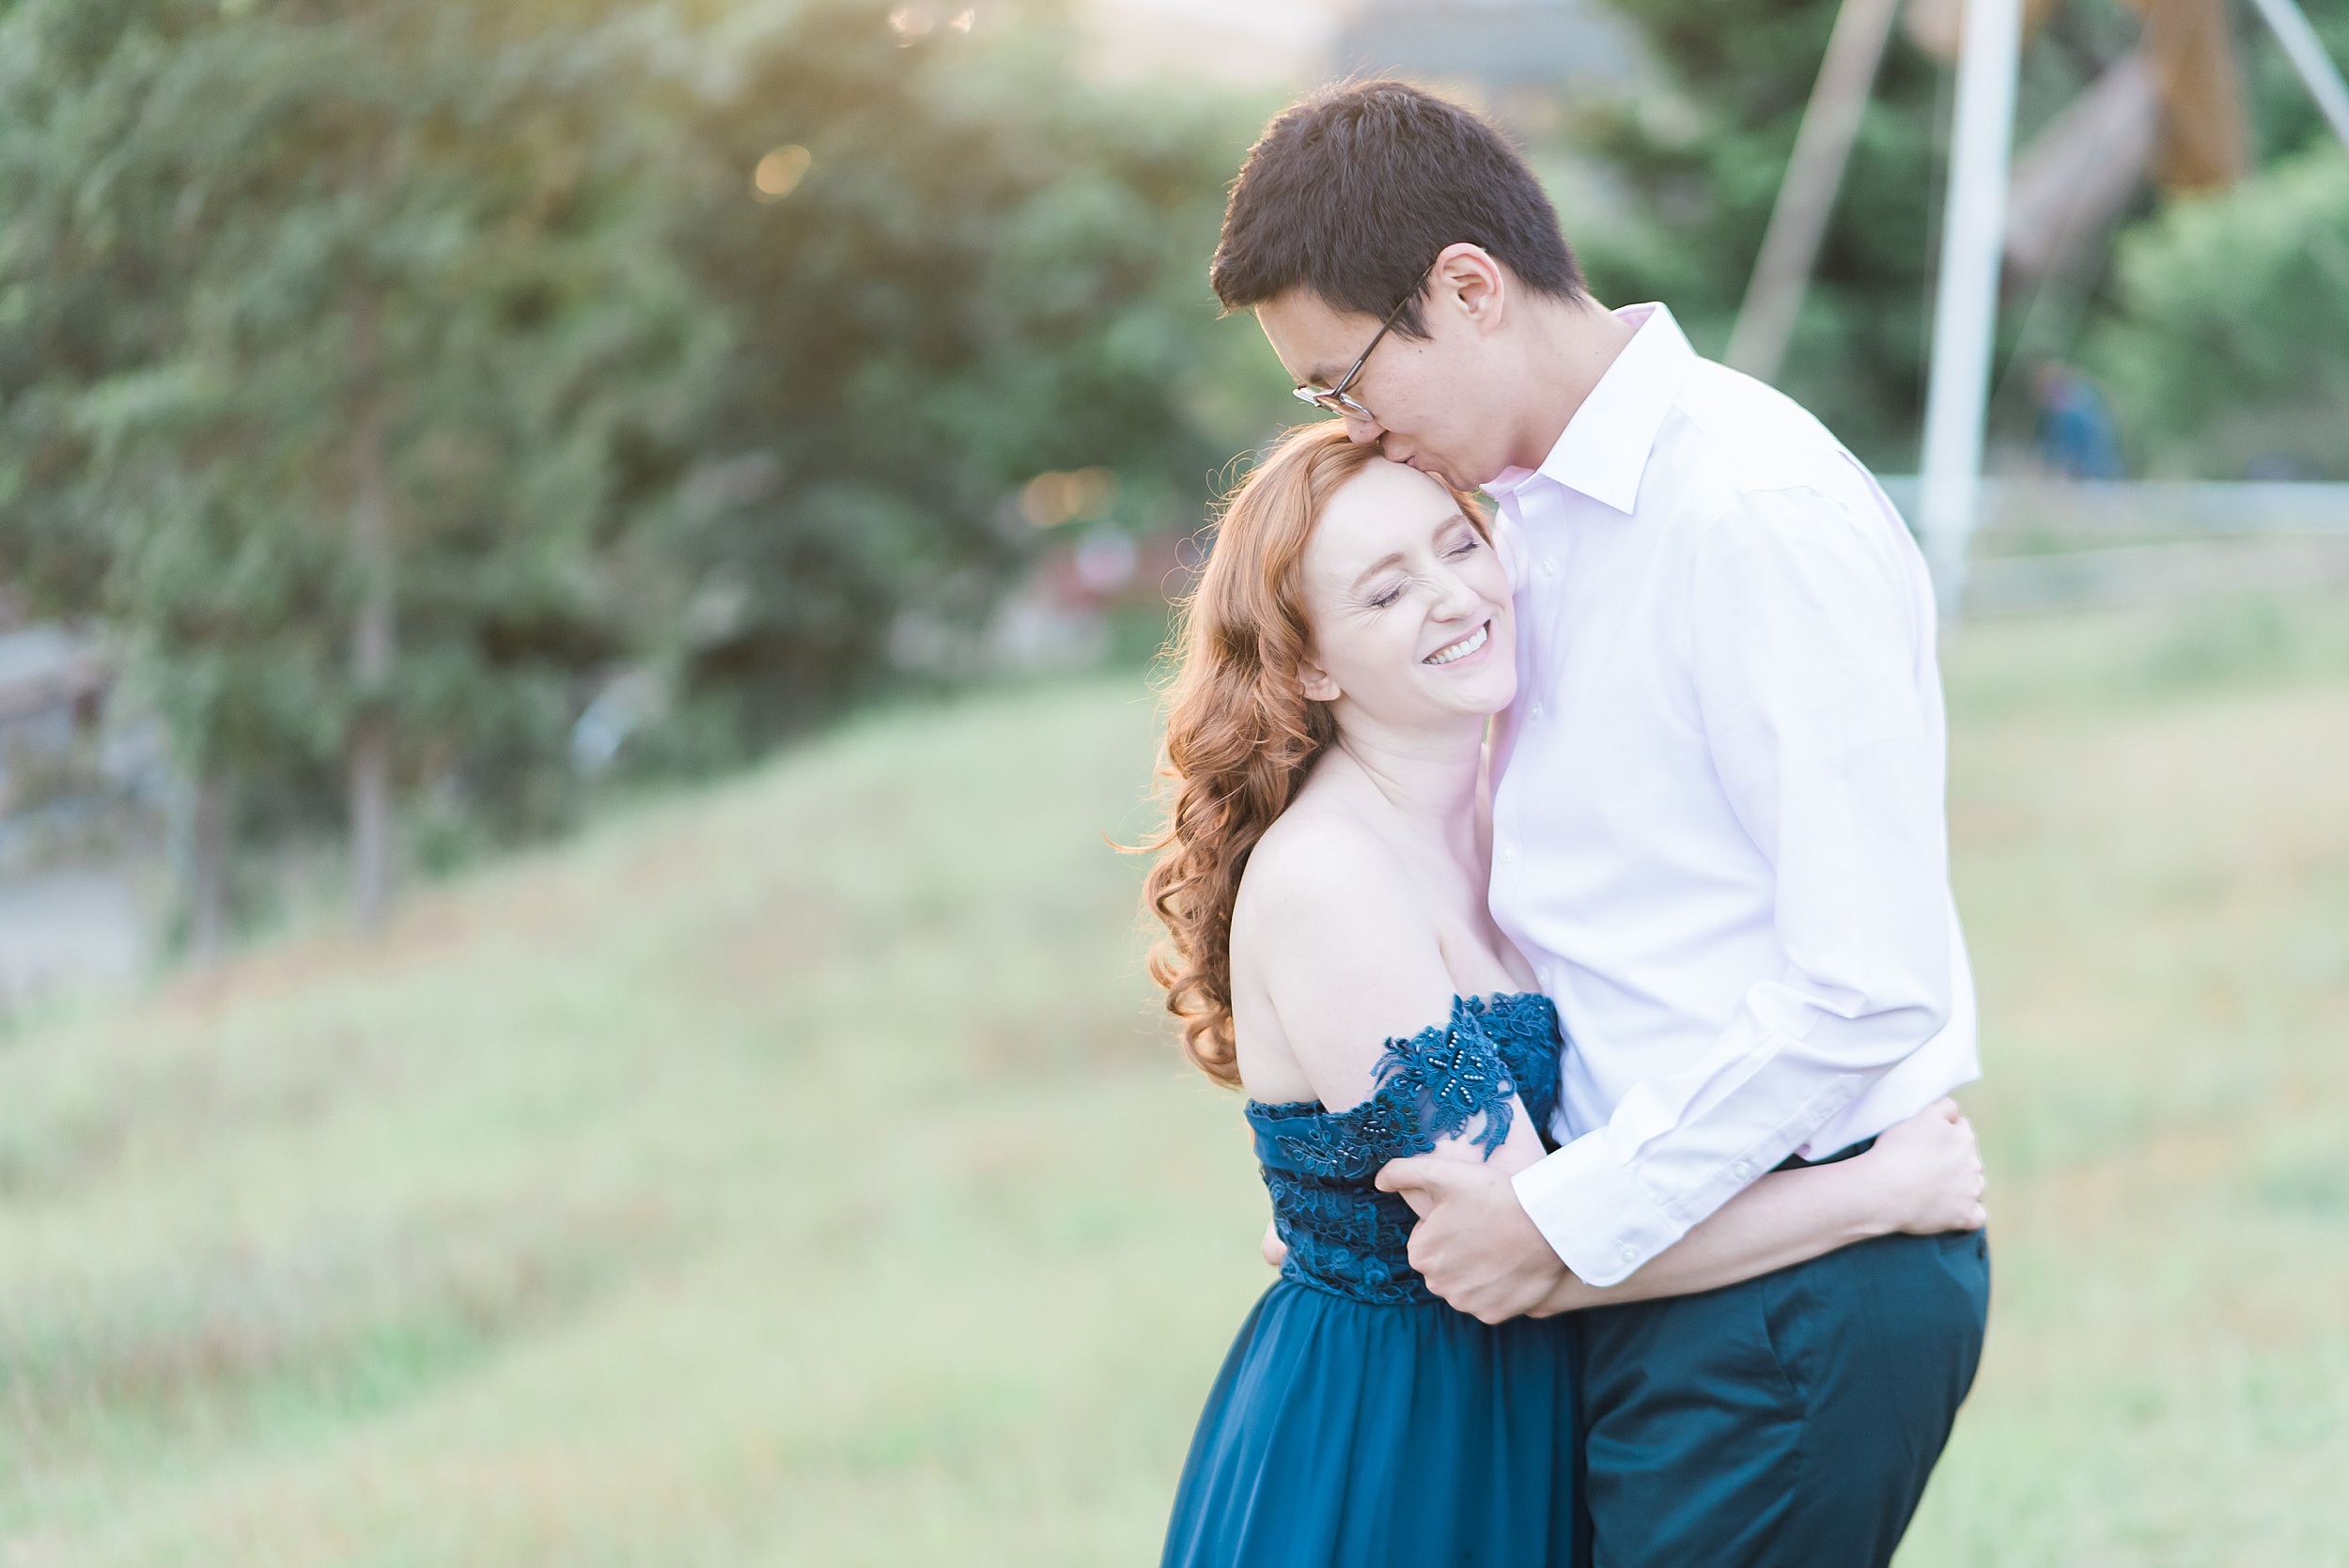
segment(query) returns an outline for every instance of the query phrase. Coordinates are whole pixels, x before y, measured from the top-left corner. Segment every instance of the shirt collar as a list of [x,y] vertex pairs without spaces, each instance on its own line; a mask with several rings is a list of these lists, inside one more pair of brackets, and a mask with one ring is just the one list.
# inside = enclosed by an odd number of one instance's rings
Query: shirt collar
[[1698,358],[1666,305],[1655,303],[1626,306],[1612,314],[1637,330],[1577,411],[1538,471],[1513,467],[1484,487],[1492,493],[1512,496],[1538,474],[1629,516],[1634,510],[1640,483],[1661,426]]

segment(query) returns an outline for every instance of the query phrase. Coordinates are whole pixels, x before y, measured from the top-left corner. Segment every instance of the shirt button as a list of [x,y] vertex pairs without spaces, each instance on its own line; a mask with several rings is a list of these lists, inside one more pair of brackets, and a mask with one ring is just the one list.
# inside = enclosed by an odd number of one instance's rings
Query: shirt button
[[1742,1158],[1734,1163],[1732,1170],[1735,1178],[1742,1182],[1750,1179],[1752,1174],[1752,1169],[1750,1163]]
[[1622,1259],[1627,1262],[1635,1261],[1638,1256],[1638,1250],[1634,1244],[1626,1240],[1618,1243],[1618,1252]]
[[1504,842],[1500,846],[1499,853],[1501,860],[1505,862],[1513,862],[1517,857],[1517,850],[1514,844]]
[[1540,569],[1543,576],[1547,578],[1554,578],[1557,574],[1557,564],[1555,558],[1550,556],[1546,556],[1541,559]]
[[1530,711],[1530,717],[1538,721],[1543,715],[1543,705],[1537,701],[1531,705]]

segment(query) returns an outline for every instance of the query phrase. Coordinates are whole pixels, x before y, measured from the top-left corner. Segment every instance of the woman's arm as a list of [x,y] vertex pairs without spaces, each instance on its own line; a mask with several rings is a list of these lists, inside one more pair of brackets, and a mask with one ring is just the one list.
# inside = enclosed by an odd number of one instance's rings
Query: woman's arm
[[1596,1289],[1569,1275],[1532,1315],[1546,1316],[1587,1307],[1694,1293],[1733,1283],[1825,1254],[1852,1242],[1901,1232],[1922,1234],[1980,1229],[1987,1220],[1981,1198],[1984,1183],[1974,1134],[1953,1100],[1944,1099],[1883,1133],[1867,1154],[1834,1164],[1765,1175],[1618,1285]]

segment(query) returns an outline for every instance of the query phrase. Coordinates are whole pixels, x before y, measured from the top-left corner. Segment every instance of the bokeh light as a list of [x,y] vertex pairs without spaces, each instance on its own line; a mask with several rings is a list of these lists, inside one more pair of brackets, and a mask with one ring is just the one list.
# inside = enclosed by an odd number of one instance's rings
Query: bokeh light
[[812,166],[812,153],[802,146],[787,145],[771,149],[759,160],[754,170],[752,181],[755,199],[766,202],[776,202],[787,197],[802,181]]
[[1096,467],[1071,472],[1049,472],[1035,476],[1020,491],[1019,506],[1023,516],[1037,528],[1052,528],[1070,521],[1103,517],[1114,506],[1118,493],[1118,476],[1109,468]]

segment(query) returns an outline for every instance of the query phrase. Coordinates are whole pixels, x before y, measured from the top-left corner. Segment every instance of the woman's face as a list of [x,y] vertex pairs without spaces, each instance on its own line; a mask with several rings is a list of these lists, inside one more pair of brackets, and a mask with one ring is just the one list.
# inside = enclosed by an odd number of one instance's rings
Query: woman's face
[[1365,716],[1390,725],[1410,727],[1499,711],[1514,698],[1517,681],[1511,587],[1498,555],[1439,483],[1409,467],[1375,459],[1331,496],[1302,559],[1302,589],[1314,642],[1304,675],[1305,695],[1325,702],[1346,701]]

